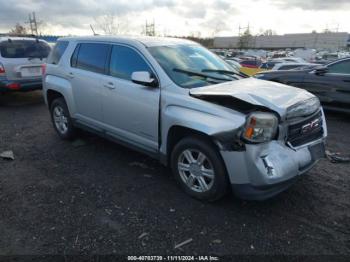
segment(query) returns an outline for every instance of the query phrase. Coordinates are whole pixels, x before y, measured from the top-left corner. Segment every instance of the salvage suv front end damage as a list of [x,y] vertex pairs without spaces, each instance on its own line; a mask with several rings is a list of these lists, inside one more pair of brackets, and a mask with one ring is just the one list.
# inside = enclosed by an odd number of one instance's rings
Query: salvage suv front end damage
[[[312,168],[324,155],[327,132],[325,117],[318,99],[309,93],[304,91],[279,84],[264,83],[260,80],[259,84],[251,79],[245,79],[229,85],[225,84],[216,87],[197,89],[190,92],[191,96],[224,106],[243,113],[247,117],[244,125],[234,133],[227,132],[215,134],[213,137],[219,146],[221,155],[225,163],[233,191],[237,195],[241,198],[249,200],[263,200],[271,197],[283,191],[293,184],[298,177]],[[237,84],[241,87],[231,86]],[[275,88],[280,88],[280,92]],[[244,89],[244,92],[239,92]]]

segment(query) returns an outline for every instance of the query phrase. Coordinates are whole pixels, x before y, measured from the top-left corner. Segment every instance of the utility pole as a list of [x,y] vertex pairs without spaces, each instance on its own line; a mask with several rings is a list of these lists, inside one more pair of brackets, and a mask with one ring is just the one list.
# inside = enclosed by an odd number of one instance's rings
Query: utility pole
[[248,23],[249,24],[245,27],[241,27],[241,25],[239,25],[239,32],[238,36],[241,36],[241,30],[243,33],[247,30],[250,31],[250,24]]
[[29,22],[28,22],[30,26],[31,34],[34,35],[38,36],[38,24],[36,18],[35,12],[29,14]]
[[147,19],[146,21],[146,23],[145,32],[146,36],[155,36],[155,24],[154,19],[152,23],[148,23]]

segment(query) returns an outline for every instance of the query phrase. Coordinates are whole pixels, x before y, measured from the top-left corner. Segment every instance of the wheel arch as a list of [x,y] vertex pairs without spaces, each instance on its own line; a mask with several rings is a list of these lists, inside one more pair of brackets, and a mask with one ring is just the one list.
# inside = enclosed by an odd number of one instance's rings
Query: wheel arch
[[219,145],[213,137],[203,132],[189,127],[178,125],[173,125],[169,130],[167,135],[166,148],[166,155],[165,159],[162,160],[163,164],[167,165],[170,161],[170,157],[173,149],[179,141],[186,137],[191,137],[191,136],[199,138],[204,140],[208,142],[212,145],[218,150],[220,150]]
[[63,94],[57,91],[52,89],[48,89],[46,93],[46,98],[48,107],[50,108],[53,101],[56,99],[61,97],[65,99]]
[[160,151],[160,159],[163,164],[168,164],[168,157],[174,145],[183,138],[191,135],[200,137],[210,141],[218,150],[222,149],[222,140],[233,139],[234,134],[238,132],[240,128],[245,122],[245,116],[238,114],[225,114],[219,115],[210,113],[196,109],[178,106],[169,106],[163,111],[160,132],[161,132]]

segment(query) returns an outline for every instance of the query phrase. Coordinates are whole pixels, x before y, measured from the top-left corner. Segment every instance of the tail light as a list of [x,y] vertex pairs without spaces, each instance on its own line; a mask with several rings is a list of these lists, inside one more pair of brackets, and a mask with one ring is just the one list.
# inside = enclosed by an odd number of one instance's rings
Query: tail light
[[42,75],[45,75],[46,71],[46,64],[42,64],[41,68],[42,70]]
[[19,90],[21,87],[22,86],[18,83],[12,83],[5,86],[8,88],[14,90]]
[[5,70],[4,66],[0,63],[0,76],[6,75],[5,74]]

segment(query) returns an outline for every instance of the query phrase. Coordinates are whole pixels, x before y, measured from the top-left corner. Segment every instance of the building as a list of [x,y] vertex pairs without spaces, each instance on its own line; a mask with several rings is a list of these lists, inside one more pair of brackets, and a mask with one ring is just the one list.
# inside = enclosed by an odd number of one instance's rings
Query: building
[[[296,34],[275,35],[267,36],[254,36],[250,37],[248,41],[246,39],[244,48],[259,49],[281,49],[292,48],[290,49],[303,48],[325,49],[335,51],[348,48],[350,47],[350,33],[318,33]],[[231,37],[214,37],[214,48],[239,48],[241,44],[240,41],[240,37],[236,36]]]

